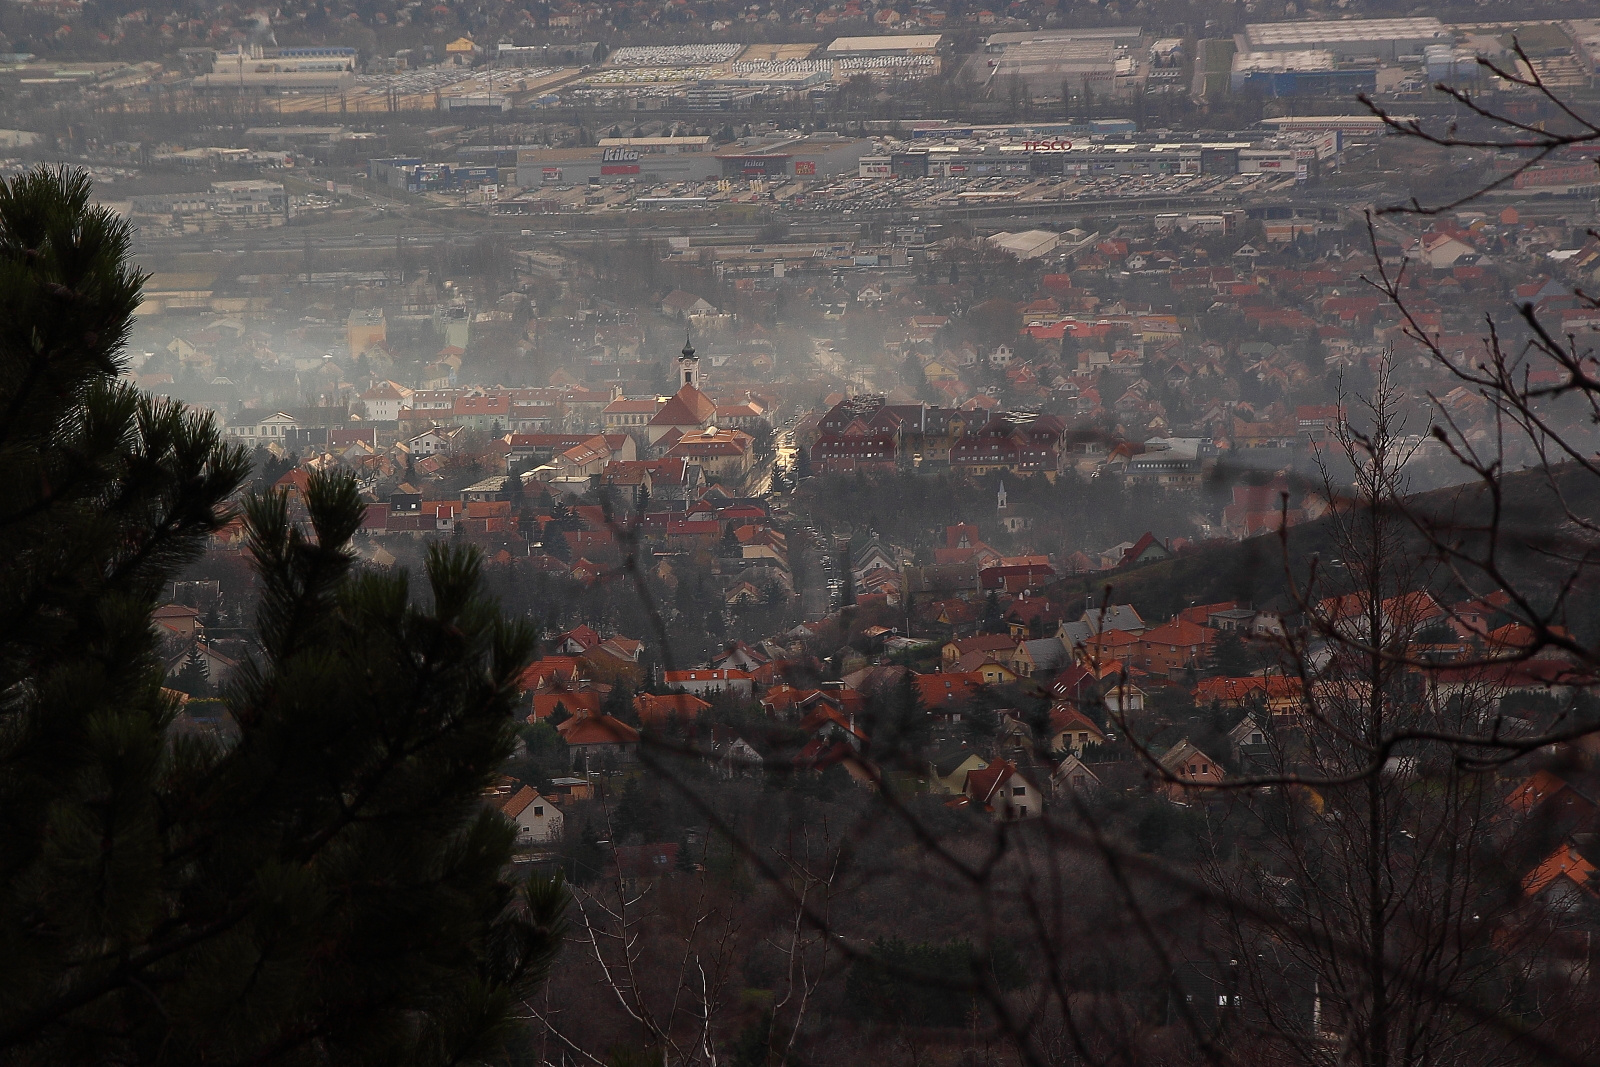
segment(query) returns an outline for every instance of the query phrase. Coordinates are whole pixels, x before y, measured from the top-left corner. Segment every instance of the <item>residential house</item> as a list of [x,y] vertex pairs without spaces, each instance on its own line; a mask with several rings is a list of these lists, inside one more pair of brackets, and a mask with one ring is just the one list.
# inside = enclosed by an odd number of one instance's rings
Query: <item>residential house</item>
[[239,661],[216,650],[212,645],[201,639],[197,639],[190,645],[166,661],[167,666],[166,677],[170,679],[176,679],[188,661],[191,650],[197,651],[205,667],[207,679],[213,688],[222,684],[239,665]]
[[643,726],[651,730],[660,730],[693,724],[703,712],[710,710],[711,704],[686,691],[666,694],[639,694],[634,699],[634,707]]
[[600,761],[629,762],[636,758],[640,734],[634,728],[609,715],[597,714],[586,714],[573,717],[557,726],[557,730],[575,758]]
[[875,571],[883,570],[898,574],[898,565],[890,551],[884,547],[878,537],[874,534],[863,548],[855,557],[851,565],[851,572],[857,586],[862,585],[867,577]]
[[565,816],[552,800],[544,797],[529,786],[524,786],[505,799],[499,809],[516,827],[516,841],[518,845],[544,844],[561,840]]
[[1265,752],[1267,745],[1267,737],[1264,729],[1257,721],[1253,715],[1247,714],[1227,733],[1229,745],[1236,762],[1244,762],[1247,756],[1259,755]]
[[1040,788],[1022,774],[1012,761],[1001,759],[980,769],[969,771],[965,777],[964,794],[971,803],[980,806],[997,821],[1013,821],[1039,817],[1043,815],[1044,797]]
[[1048,583],[1055,579],[1056,573],[1047,556],[1039,555],[1002,557],[998,562],[979,570],[979,584],[985,590],[994,590],[1012,593],[1021,593]]
[[1080,794],[1092,793],[1101,788],[1100,778],[1074,753],[1068,753],[1065,757],[1053,770],[1051,776],[1051,787],[1059,796],[1066,790],[1071,790]]
[[619,398],[610,402],[602,411],[602,426],[605,433],[627,433],[636,437],[645,437],[647,445],[649,423],[663,403],[655,398],[634,399]]
[[1202,707],[1214,705],[1229,708],[1239,708],[1253,705],[1265,707],[1273,716],[1298,714],[1303,708],[1305,701],[1303,684],[1300,678],[1294,676],[1270,675],[1269,676],[1215,677],[1202,680],[1190,691],[1196,704]]
[[996,655],[1007,655],[1015,649],[1016,641],[1008,634],[991,634],[964,638],[948,642],[941,647],[941,670],[945,672],[953,671],[960,660],[965,656],[972,653],[990,653]]
[[235,443],[250,447],[278,442],[281,446],[286,438],[293,436],[293,432],[298,426],[298,420],[292,415],[280,411],[268,414],[257,412],[242,412],[226,426],[226,435]]
[[697,668],[664,672],[663,683],[669,688],[703,697],[715,692],[725,692],[748,698],[753,695],[754,683],[750,673],[736,668]]
[[1145,631],[1140,637],[1137,664],[1152,676],[1179,677],[1188,671],[1200,669],[1209,659],[1217,636],[1217,631],[1178,618]]
[[1068,752],[1081,757],[1085,749],[1091,745],[1103,745],[1106,739],[1100,728],[1081,711],[1074,707],[1057,703],[1050,711],[1050,749],[1054,752]]
[[674,290],[662,299],[660,307],[662,313],[670,318],[682,320],[716,314],[717,308],[702,297],[680,290]]
[[1558,914],[1571,911],[1578,906],[1593,907],[1600,895],[1597,891],[1597,858],[1592,838],[1585,834],[1586,840],[1564,842],[1542,862],[1523,878],[1523,891],[1528,900],[1541,900],[1549,910]]
[[1225,780],[1224,770],[1218,763],[1185,738],[1179,741],[1160,756],[1158,763],[1165,775],[1165,780],[1158,786],[1173,800],[1183,802],[1193,790],[1214,786]]
[[932,792],[955,796],[964,795],[967,776],[972,772],[982,770],[988,766],[988,761],[965,745],[961,744],[952,746],[937,754],[930,763],[929,774],[929,787]]
[[952,723],[959,723],[972,708],[983,684],[981,675],[939,672],[913,675],[913,680],[921,707],[934,717]]
[[555,689],[533,693],[529,722],[544,722],[556,713],[559,708],[569,716],[600,715],[604,693],[598,688],[585,688],[577,690]]
[[455,447],[463,431],[458,427],[447,428],[435,427],[422,432],[406,442],[407,447],[412,456],[418,458],[440,455],[448,455]]
[[192,641],[203,629],[200,620],[200,612],[192,607],[180,604],[165,604],[152,611],[151,619],[159,634],[165,635],[169,634],[184,641]]
[[1146,532],[1123,553],[1119,566],[1130,567],[1172,558],[1173,552],[1160,541],[1151,532]]
[[709,426],[704,429],[682,433],[665,453],[665,459],[680,459],[700,467],[707,477],[713,477],[730,486],[742,487],[753,465],[753,438],[742,431]]
[[1554,827],[1563,833],[1594,825],[1600,807],[1598,783],[1584,781],[1572,773],[1562,773],[1549,769],[1541,769],[1522,782],[1506,797],[1505,806],[1522,819],[1537,819],[1541,825]]
[[554,655],[573,656],[581,656],[599,645],[603,639],[599,633],[589,626],[581,624],[557,636],[553,651]]
[[1007,661],[1020,678],[1051,676],[1073,660],[1071,653],[1057,638],[1019,641]]
[[394,422],[398,420],[402,409],[408,406],[413,391],[392,381],[383,381],[360,394],[358,398],[365,408],[368,420],[376,422]]

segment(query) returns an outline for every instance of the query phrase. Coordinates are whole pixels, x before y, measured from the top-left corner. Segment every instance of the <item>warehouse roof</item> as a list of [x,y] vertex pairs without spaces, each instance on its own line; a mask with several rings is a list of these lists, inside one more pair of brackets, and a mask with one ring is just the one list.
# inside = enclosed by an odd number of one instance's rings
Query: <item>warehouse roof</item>
[[936,50],[941,40],[941,34],[921,34],[917,35],[894,35],[839,37],[829,44],[826,50],[828,54],[840,54],[887,51],[928,52]]
[[1251,50],[1303,48],[1326,42],[1348,42],[1352,43],[1402,41],[1432,38],[1453,39],[1442,22],[1433,16],[1389,19],[1320,20],[1303,22],[1252,24],[1246,26],[1244,36]]

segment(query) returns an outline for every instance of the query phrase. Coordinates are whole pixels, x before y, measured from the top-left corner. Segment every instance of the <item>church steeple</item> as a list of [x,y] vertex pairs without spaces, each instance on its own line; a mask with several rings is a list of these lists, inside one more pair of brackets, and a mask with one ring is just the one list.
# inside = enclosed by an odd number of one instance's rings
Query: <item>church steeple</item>
[[685,345],[681,352],[679,359],[680,373],[680,386],[692,386],[699,389],[698,360],[695,349],[692,345],[689,331],[686,327],[686,334]]

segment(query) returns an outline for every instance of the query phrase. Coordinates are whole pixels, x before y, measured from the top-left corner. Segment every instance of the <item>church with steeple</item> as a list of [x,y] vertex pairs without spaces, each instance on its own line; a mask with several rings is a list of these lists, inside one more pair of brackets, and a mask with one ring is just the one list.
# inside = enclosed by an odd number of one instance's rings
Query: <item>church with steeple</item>
[[715,402],[701,391],[699,360],[687,334],[685,344],[678,360],[679,370],[677,391],[651,418],[648,425],[648,440],[651,451],[658,456],[671,449],[686,434],[702,432],[713,426],[716,412]]

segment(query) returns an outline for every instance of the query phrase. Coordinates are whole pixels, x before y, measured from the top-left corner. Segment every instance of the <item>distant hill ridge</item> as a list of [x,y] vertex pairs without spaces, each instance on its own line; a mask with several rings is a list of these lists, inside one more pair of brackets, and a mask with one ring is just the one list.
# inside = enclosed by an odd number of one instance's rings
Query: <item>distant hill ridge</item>
[[[1076,575],[1049,586],[1046,593],[1073,613],[1072,602],[1089,597],[1102,598],[1109,585],[1117,602],[1133,602],[1147,618],[1167,617],[1191,605],[1234,600],[1265,605],[1287,597],[1289,576],[1304,585],[1314,555],[1328,562],[1339,555],[1329,517],[1291,528],[1286,544],[1277,532],[1235,542],[1207,543],[1174,558],[1125,570]],[[1575,559],[1587,554],[1600,571],[1600,542],[1571,522],[1561,500],[1575,514],[1600,524],[1600,480],[1573,463],[1554,468],[1551,476],[1540,470],[1513,472],[1502,479],[1501,565],[1523,588],[1543,588],[1552,594],[1573,565],[1551,559],[1552,551]],[[1475,483],[1435,490],[1406,498],[1406,510],[1428,519],[1464,548],[1484,547],[1492,499],[1482,486]],[[1407,546],[1419,558],[1432,553],[1423,536],[1412,528]],[[1578,611],[1595,614],[1600,625],[1600,596],[1573,605]],[[1575,618],[1571,623],[1580,635],[1587,629]],[[1600,593],[1600,585],[1592,577],[1587,584]],[[1442,586],[1434,591],[1447,594],[1455,590]]]

